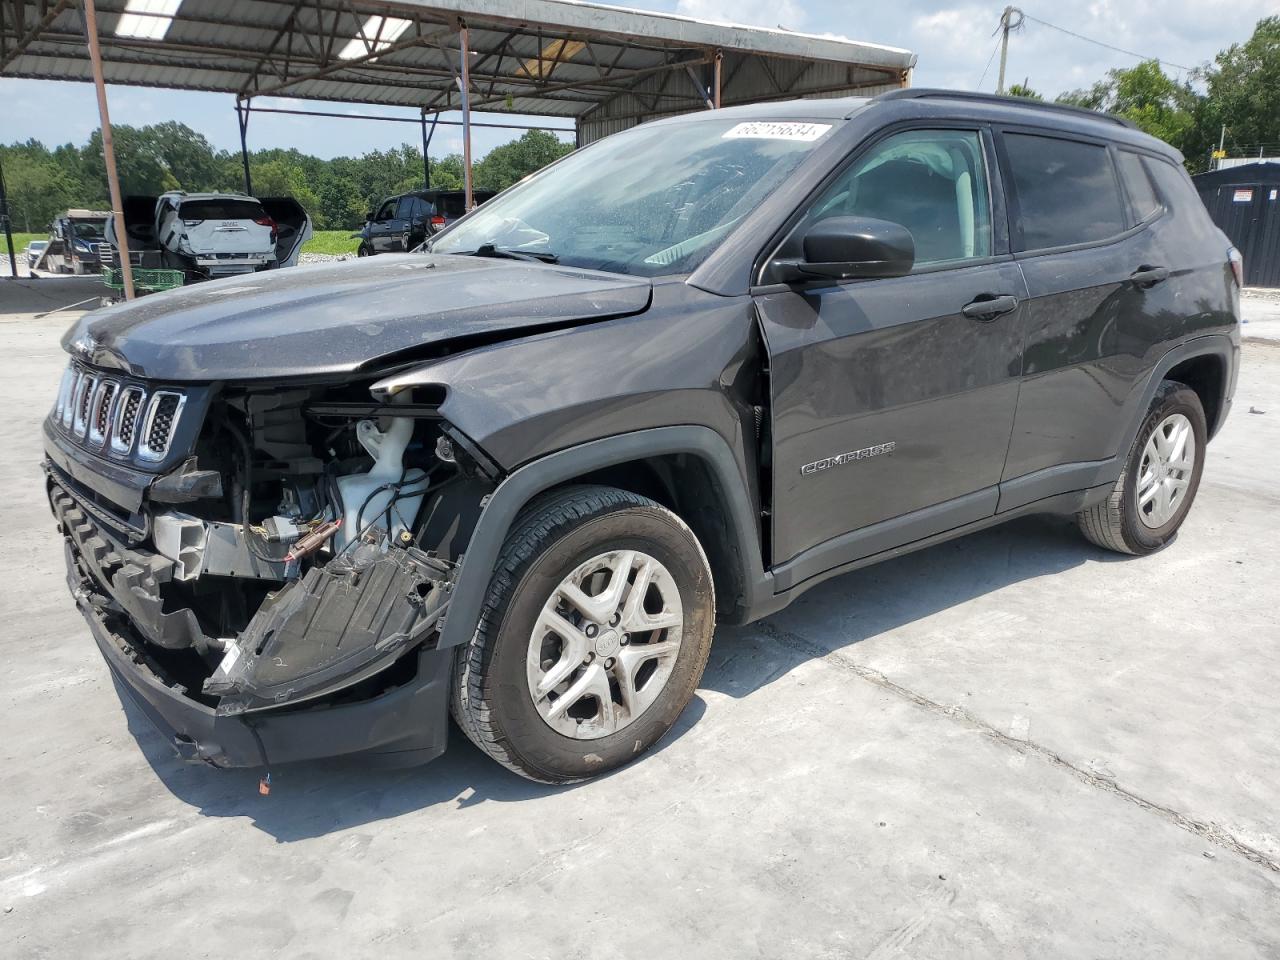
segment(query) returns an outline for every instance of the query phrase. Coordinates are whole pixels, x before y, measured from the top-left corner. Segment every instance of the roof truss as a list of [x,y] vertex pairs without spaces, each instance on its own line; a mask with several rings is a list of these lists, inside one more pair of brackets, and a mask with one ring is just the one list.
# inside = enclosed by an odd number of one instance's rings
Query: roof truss
[[[459,106],[460,27],[469,27],[471,106],[488,111],[575,117],[601,112],[696,109],[705,104],[710,87],[707,66],[724,51],[724,105],[782,95],[820,94],[833,86],[812,65],[847,67],[850,91],[860,85],[899,84],[915,59],[905,52],[849,43],[844,59],[825,61],[791,52],[811,47],[842,52],[825,39],[801,45],[780,32],[724,28],[676,18],[536,0],[524,0],[519,11],[543,10],[565,22],[518,22],[509,3],[491,0],[184,0],[158,40],[119,35],[116,30],[128,0],[97,0],[100,37],[107,83],[228,92],[242,99],[267,96],[409,106],[432,112]],[[0,0],[0,76],[90,79],[81,12],[75,0]],[[389,41],[380,36],[390,19],[409,25]],[[744,75],[769,78],[766,90],[742,81]],[[341,56],[355,38],[363,52]],[[773,44],[781,52],[742,49]],[[753,57],[759,65],[749,70],[743,65]]]

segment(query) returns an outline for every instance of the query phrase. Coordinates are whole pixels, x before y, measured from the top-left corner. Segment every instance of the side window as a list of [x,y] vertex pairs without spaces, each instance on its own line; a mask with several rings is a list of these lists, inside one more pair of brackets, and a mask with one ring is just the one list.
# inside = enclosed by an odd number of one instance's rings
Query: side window
[[379,211],[376,217],[376,221],[386,221],[394,218],[396,206],[396,199],[386,201]]
[[981,136],[975,131],[945,130],[912,130],[888,137],[861,157],[822,194],[786,243],[797,248],[806,230],[820,220],[836,216],[859,216],[891,221],[906,227],[914,238],[917,265],[986,257],[992,254],[991,206]]
[[1160,205],[1141,158],[1136,154],[1126,151],[1119,151],[1117,155],[1119,168],[1128,198],[1133,221],[1139,223],[1145,221],[1157,211]]
[[1120,234],[1126,229],[1120,192],[1107,149],[1097,145],[1051,137],[1021,134],[1004,134],[1004,141],[1010,167],[1010,174],[1017,197],[1023,250],[1032,250],[1102,240]]
[[414,214],[415,210],[416,198],[412,196],[403,196],[399,200],[395,215],[397,219],[409,220]]

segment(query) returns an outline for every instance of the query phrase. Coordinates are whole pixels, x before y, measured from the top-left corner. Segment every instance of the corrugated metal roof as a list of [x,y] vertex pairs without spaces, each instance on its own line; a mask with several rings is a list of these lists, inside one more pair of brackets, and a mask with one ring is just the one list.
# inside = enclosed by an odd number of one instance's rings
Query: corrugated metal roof
[[[130,36],[118,30],[127,0],[97,0],[105,78],[111,83],[232,93],[245,98],[267,94],[307,99],[416,107],[431,112],[458,107],[459,24],[469,27],[471,104],[476,110],[584,118],[595,124],[634,123],[637,117],[699,109],[712,83],[714,58],[722,54],[722,103],[850,93],[902,85],[916,58],[908,51],[876,44],[562,0],[184,0],[156,40]],[[90,73],[79,6],[66,0],[0,3],[0,76],[86,80]],[[350,61],[338,56],[364,26],[390,17],[410,23],[389,45],[370,37],[379,46]]]

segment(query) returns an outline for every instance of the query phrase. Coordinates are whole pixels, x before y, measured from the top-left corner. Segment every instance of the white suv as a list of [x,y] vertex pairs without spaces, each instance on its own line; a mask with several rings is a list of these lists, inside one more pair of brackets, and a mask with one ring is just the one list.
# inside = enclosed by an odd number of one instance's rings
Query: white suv
[[[252,272],[276,265],[280,227],[257,199],[243,195],[229,194],[171,192],[159,196],[155,209],[155,237],[162,249],[176,256],[210,278]],[[308,221],[305,232],[311,232]]]

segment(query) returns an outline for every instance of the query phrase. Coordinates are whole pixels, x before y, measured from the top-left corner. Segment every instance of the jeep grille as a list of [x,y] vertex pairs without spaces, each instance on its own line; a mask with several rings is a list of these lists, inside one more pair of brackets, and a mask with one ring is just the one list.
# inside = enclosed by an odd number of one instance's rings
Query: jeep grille
[[182,392],[168,389],[148,390],[147,386],[99,374],[72,364],[64,375],[51,420],[80,444],[93,448],[108,448],[112,454],[134,457],[142,461],[159,462],[169,453],[186,398]]

